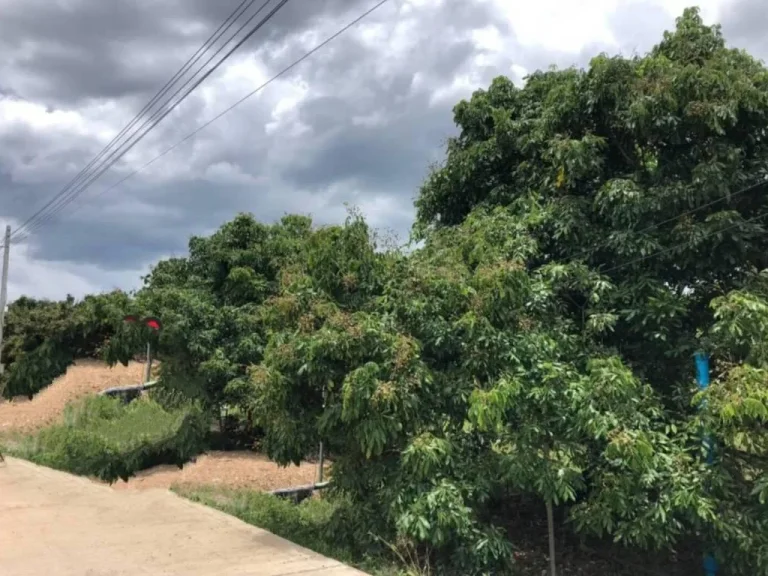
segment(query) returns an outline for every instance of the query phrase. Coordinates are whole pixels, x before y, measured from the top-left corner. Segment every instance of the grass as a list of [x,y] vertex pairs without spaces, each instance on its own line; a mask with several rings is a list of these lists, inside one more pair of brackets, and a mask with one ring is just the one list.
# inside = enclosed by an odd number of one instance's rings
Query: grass
[[42,429],[34,435],[6,443],[5,449],[8,454],[27,459],[39,464],[80,475],[97,477],[108,482],[128,478],[137,472],[158,464],[173,463],[180,466],[195,455],[203,451],[207,432],[207,422],[199,411],[189,408],[167,411],[151,400],[141,399],[124,406],[119,400],[97,395],[67,406],[62,422]]
[[259,527],[318,553],[340,561],[376,576],[403,576],[407,574],[395,560],[380,554],[368,555],[355,550],[335,537],[334,516],[340,509],[341,503],[332,499],[313,497],[296,504],[269,494],[246,489],[231,489],[218,487],[177,485],[172,488],[174,492],[193,501],[209,506],[234,516],[249,524]]
[[[224,512],[323,555],[338,560],[375,576],[423,576],[436,573],[414,568],[415,562],[406,554],[398,556],[399,552],[388,553],[380,550],[367,554],[343,542],[346,538],[335,514],[342,512],[341,518],[348,517],[345,502],[329,498],[312,497],[298,504],[269,494],[246,489],[233,489],[209,486],[177,485],[171,489],[181,496]],[[561,533],[558,543],[558,574],[565,576],[592,576],[597,574],[669,576],[694,573],[700,564],[685,557],[673,562],[657,554],[626,549],[606,543],[597,550],[582,547],[573,539],[566,544]],[[541,533],[546,539],[546,524],[532,523],[528,514],[524,525],[509,527],[516,535],[516,566],[513,573],[528,576],[539,576],[548,572],[547,544],[536,541]]]

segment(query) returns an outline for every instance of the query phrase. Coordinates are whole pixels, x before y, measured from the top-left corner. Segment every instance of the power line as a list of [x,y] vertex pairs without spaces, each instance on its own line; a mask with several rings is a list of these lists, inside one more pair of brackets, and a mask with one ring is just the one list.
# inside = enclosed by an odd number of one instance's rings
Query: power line
[[142,116],[152,108],[168,91],[202,56],[234,23],[256,0],[243,0],[240,4],[209,37],[173,76],[144,106],[134,117],[105,147],[100,153],[96,156],[57,194],[37,212],[30,217],[20,226],[19,230],[26,226],[41,212],[53,204],[55,200],[80,182],[89,169],[101,159],[125,134],[129,130],[140,120]]
[[[366,11],[320,43],[295,61],[234,103],[165,150],[115,183],[98,193],[94,198],[98,197],[118,187],[128,180],[171,152],[225,115],[284,75],[351,28],[389,1],[390,0],[380,0],[371,8]],[[16,242],[20,242],[28,238],[31,232],[27,232],[23,237],[13,240]],[[75,211],[83,206],[81,203]]]
[[644,256],[639,257],[614,267],[599,272],[604,275],[643,261],[652,258],[668,253],[680,248],[691,245],[694,241],[707,239],[713,236],[721,233],[767,217],[768,212],[736,223],[726,227],[711,232],[695,239],[679,243],[672,246],[657,251]]
[[[724,195],[716,199],[690,210],[685,211],[662,221],[648,226],[636,232],[636,234],[642,234],[660,227],[665,224],[678,220],[684,216],[692,214],[719,203],[725,200],[729,200],[737,196],[763,188],[768,187],[768,176],[764,176],[762,181],[753,184],[743,188],[731,194]],[[599,271],[602,274],[607,274],[631,265],[672,251],[676,249],[693,243],[693,240],[680,243],[634,259],[608,269]],[[766,216],[766,213],[737,223],[723,229],[718,230],[700,237],[699,239],[705,239],[711,236],[760,219]],[[612,242],[608,241],[597,245],[592,249],[583,253],[581,257],[586,257],[589,253],[601,248],[608,247]]]
[[[130,138],[136,138],[133,142],[125,143],[122,151],[118,150],[112,153],[105,163],[77,190],[69,193],[66,198],[59,199],[58,205],[36,222],[34,228],[38,228],[46,222],[51,220],[54,216],[70,203],[115,164],[183,101],[246,41],[268,21],[276,12],[286,4],[288,0],[282,0],[278,6],[258,24],[233,48],[186,92],[175,102],[166,109],[159,109],[148,119],[142,125]],[[266,0],[256,13],[251,16],[203,65],[194,75],[171,96],[170,100],[177,96],[194,78],[197,74],[207,66],[224,48],[229,43],[268,5],[271,0]],[[135,137],[145,127],[144,132]]]
[[[137,144],[185,99],[226,60],[288,2],[288,0],[281,0],[277,6],[209,70],[188,89],[179,99],[166,109],[159,110],[142,125],[138,130],[146,129],[136,137],[137,132],[130,138],[136,138],[131,142],[126,143],[122,149],[112,153],[101,167],[76,189],[58,198],[57,205],[46,214],[41,217],[27,230],[30,234],[51,219],[83,192],[131,149]],[[212,55],[195,75],[201,70],[244,28],[264,9],[271,0],[266,0],[259,10],[246,21],[229,40]],[[194,79],[194,75],[170,98],[172,99]],[[16,231],[17,237],[21,232],[21,228]]]
[[[136,133],[130,138],[136,138],[131,142],[126,143],[122,149],[113,151],[102,166],[97,169],[96,173],[91,174],[86,181],[67,194],[60,194],[57,200],[57,205],[41,217],[29,227],[28,234],[32,232],[51,219],[64,208],[73,201],[137,144],[216,70],[237,50],[270,20],[289,0],[281,0],[274,8],[240,40],[210,69],[191,86],[185,93],[166,109],[160,109],[142,124],[139,131],[146,127],[144,131],[136,137]],[[259,10],[246,21],[229,40],[206,61],[201,70],[230,42],[268,5],[271,0],[266,0]],[[194,75],[171,97],[174,97],[194,79]],[[44,211],[40,210],[24,224],[28,224]],[[16,230],[16,236],[21,233],[22,226]]]
[[[54,217],[114,165],[129,151],[137,144],[185,99],[246,41],[268,21],[276,12],[286,4],[288,0],[282,0],[278,6],[268,15],[217,63],[192,86],[175,102],[166,109],[160,109],[144,122],[137,132],[132,136],[135,140],[124,145],[124,149],[113,152],[104,164],[81,185],[78,190],[73,191],[58,200],[58,205],[51,209],[49,213],[42,216],[28,231],[30,233],[39,228]],[[262,11],[271,0],[266,0],[259,10],[242,25],[223,46],[219,48],[193,76],[171,96],[171,100],[182,91],[206,65]],[[144,132],[136,136],[145,127]]]
[[[700,206],[683,212],[656,223],[650,225],[637,231],[630,231],[635,234],[640,235],[663,226],[665,224],[676,221],[685,216],[693,214],[724,201],[729,200],[737,196],[763,188],[768,187],[768,176],[763,176],[761,181],[743,188],[733,193],[724,195]],[[585,251],[580,257],[584,259],[590,252],[611,246],[611,240],[596,244],[597,245]]]

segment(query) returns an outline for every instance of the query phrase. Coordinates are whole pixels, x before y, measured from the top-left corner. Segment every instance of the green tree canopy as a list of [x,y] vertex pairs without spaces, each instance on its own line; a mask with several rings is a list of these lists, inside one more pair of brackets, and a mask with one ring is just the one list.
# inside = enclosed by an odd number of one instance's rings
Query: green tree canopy
[[[768,238],[766,234],[768,154],[768,70],[745,52],[727,47],[718,26],[704,26],[696,9],[691,8],[647,55],[630,58],[599,55],[586,68],[532,73],[521,88],[502,76],[453,109],[460,134],[449,142],[445,163],[431,173],[417,197],[417,235],[458,224],[477,206],[504,206],[518,215],[538,213],[539,220],[533,234],[540,247],[538,264],[580,262],[608,277],[617,287],[610,304],[619,317],[610,341],[638,372],[660,390],[676,394],[675,386],[688,381],[697,338],[712,320],[709,301],[741,286],[757,271],[768,268]],[[571,314],[578,317],[589,304],[574,298]]]
[[2,358],[6,368],[0,386],[5,396],[26,395],[30,397],[51,383],[53,379],[62,374],[75,359],[101,356],[105,344],[114,333],[131,303],[131,295],[118,290],[109,293],[87,296],[79,302],[69,295],[64,301],[38,300],[22,297],[10,304],[6,313]]

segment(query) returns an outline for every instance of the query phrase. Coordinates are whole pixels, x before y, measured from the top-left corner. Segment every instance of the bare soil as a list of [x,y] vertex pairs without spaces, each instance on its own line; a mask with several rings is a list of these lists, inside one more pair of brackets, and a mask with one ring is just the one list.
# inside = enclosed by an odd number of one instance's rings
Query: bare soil
[[[200,456],[180,469],[176,466],[158,466],[142,472],[127,482],[120,481],[112,486],[119,490],[136,490],[156,488],[167,489],[175,484],[220,486],[233,488],[240,487],[266,491],[309,484],[316,480],[317,468],[314,464],[304,463],[300,466],[280,467],[261,454],[250,452],[214,452]],[[25,397],[14,398],[12,402],[0,402],[0,434],[6,436],[31,433],[58,420],[69,402],[111,387],[139,384],[143,377],[144,363],[134,361],[127,366],[118,365],[112,368],[97,360],[81,360],[30,401]]]
[[127,367],[119,364],[112,368],[97,360],[80,360],[70,367],[66,374],[60,377],[30,400],[25,397],[16,397],[11,402],[0,401],[0,434],[10,432],[31,432],[54,422],[60,417],[67,403],[90,394],[94,394],[111,387],[137,385],[142,382],[144,366],[138,362],[132,362]]
[[312,484],[316,479],[318,466],[308,463],[303,463],[299,466],[280,467],[262,454],[247,452],[213,452],[197,457],[196,462],[187,463],[181,470],[176,466],[159,466],[140,472],[126,482],[120,481],[112,486],[119,490],[137,490],[153,488],[169,488],[173,485],[198,485],[219,486],[231,488],[246,488],[259,491],[269,491],[277,489]]

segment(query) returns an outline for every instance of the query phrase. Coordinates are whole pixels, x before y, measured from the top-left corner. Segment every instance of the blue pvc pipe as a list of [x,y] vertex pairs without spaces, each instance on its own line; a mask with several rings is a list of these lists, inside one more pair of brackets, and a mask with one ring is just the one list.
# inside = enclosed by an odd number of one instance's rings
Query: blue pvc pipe
[[[702,352],[696,352],[695,358],[698,386],[700,390],[704,390],[709,387],[710,381],[709,356]],[[713,464],[714,452],[712,442],[710,436],[705,434],[704,439],[704,444],[706,448],[706,460],[709,465]],[[706,403],[706,398],[704,402]]]
[[[708,388],[710,381],[709,359],[708,355],[702,352],[695,353],[695,360],[697,376],[697,382],[700,390],[704,390]],[[718,567],[716,561],[711,554],[706,554],[704,558],[703,565],[705,576],[716,576]],[[704,440],[707,453],[707,463],[712,466],[713,460],[713,452],[711,438],[706,434]]]
[[703,562],[704,568],[705,576],[716,576],[718,567],[717,563],[711,555],[707,554],[704,559],[704,564]]
[[700,389],[702,390],[707,389],[710,383],[709,362],[709,356],[702,352],[697,352],[695,355],[695,359],[697,374],[697,381]]

